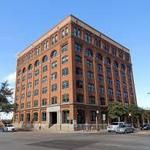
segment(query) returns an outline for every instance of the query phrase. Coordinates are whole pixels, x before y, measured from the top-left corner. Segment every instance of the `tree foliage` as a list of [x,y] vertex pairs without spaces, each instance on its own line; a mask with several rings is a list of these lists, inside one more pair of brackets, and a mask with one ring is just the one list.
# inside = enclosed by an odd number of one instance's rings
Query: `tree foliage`
[[0,112],[3,112],[8,113],[16,110],[17,106],[17,104],[13,104],[12,101],[13,89],[9,88],[9,85],[7,81],[6,81],[2,83],[1,82],[0,91]]
[[126,113],[124,106],[120,103],[118,102],[114,102],[110,104],[109,103],[108,110],[108,115],[111,119],[115,119],[120,117]]

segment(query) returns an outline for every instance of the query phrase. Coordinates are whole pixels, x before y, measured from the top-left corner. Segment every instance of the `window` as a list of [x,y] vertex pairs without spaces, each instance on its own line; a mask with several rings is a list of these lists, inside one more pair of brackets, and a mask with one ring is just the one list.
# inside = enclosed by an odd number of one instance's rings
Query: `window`
[[89,96],[89,104],[95,104],[95,96]]
[[58,51],[54,50],[51,52],[51,58],[52,58],[56,57],[58,53],[56,52]]
[[106,103],[105,102],[105,98],[104,97],[100,97],[100,105],[105,105]]
[[88,57],[92,58],[93,57],[93,53],[91,49],[87,49],[85,52],[85,55]]
[[47,65],[45,66],[43,66],[43,72],[46,72],[47,70]]
[[103,42],[102,44],[102,48],[106,51],[109,52],[110,47],[108,43]]
[[113,96],[113,89],[109,88],[108,89],[108,94],[109,96]]
[[79,28],[75,27],[74,28],[74,36],[78,37],[79,39],[81,36],[81,30]]
[[75,51],[77,52],[81,52],[82,50],[82,45],[78,43],[75,43]]
[[64,103],[69,102],[69,94],[66,94],[62,95],[62,98]]
[[100,53],[96,53],[96,60],[98,60],[102,61],[103,59],[102,55]]
[[32,69],[32,65],[31,63],[28,67],[28,70],[31,71]]
[[116,96],[119,97],[121,97],[121,91],[119,90],[116,91]]
[[27,106],[25,107],[30,108],[31,106],[31,102],[27,102]]
[[84,95],[82,94],[77,94],[77,100],[76,98],[77,102],[82,103],[83,103],[84,99]]
[[96,121],[96,111],[91,111],[91,121]]
[[82,63],[82,57],[78,55],[75,56],[75,61],[78,62]]
[[62,38],[68,35],[69,31],[68,27],[66,27],[66,28],[62,30]]
[[111,86],[113,85],[113,83],[112,79],[108,78],[107,79],[108,85]]
[[37,89],[35,89],[34,92],[34,96],[37,96],[39,94],[39,90]]
[[124,73],[126,69],[126,68],[125,64],[121,64],[121,69]]
[[88,70],[87,75],[88,79],[94,79],[94,75],[93,72],[89,71]]
[[56,91],[57,89],[57,84],[52,84],[51,92],[52,91]]
[[24,109],[24,103],[21,103],[21,107],[19,108]]
[[42,112],[42,121],[46,121],[46,112]]
[[68,56],[66,55],[67,56],[63,56],[62,59],[62,64],[63,64],[67,62],[68,62]]
[[100,95],[104,95],[105,92],[104,87],[100,87]]
[[36,60],[34,65],[36,66],[34,67],[38,67],[40,65],[40,61],[38,60]]
[[24,74],[26,72],[26,68],[23,68],[22,73]]
[[46,54],[42,59],[43,64],[44,63],[48,61],[48,56]]
[[111,68],[110,67],[106,67],[106,74],[109,78],[111,75]]
[[62,84],[62,89],[69,88],[69,81],[63,81]]
[[116,82],[116,89],[119,90],[120,90],[120,81],[118,79]]
[[83,81],[79,80],[77,80],[76,83],[76,87],[79,88],[83,88]]
[[98,80],[99,80],[101,85],[103,85],[104,84],[104,80],[103,75],[98,75]]
[[114,68],[117,69],[118,69],[119,66],[117,61],[115,61],[114,64]]
[[102,74],[103,72],[103,66],[100,64],[97,65],[98,73]]
[[47,92],[47,87],[43,87],[42,90],[42,94],[46,94]]
[[108,56],[105,60],[105,64],[110,65],[111,63],[110,57],[109,59]]
[[55,96],[51,98],[51,104],[57,104],[57,97]]
[[33,105],[34,107],[38,107],[38,100],[34,100],[34,104]]
[[42,83],[48,82],[47,81],[47,76],[44,76],[42,79]]
[[46,50],[49,48],[49,42],[47,41],[46,40],[43,44],[43,49]]
[[62,119],[63,117],[62,123],[69,123],[69,110],[64,110],[62,113]]
[[111,47],[112,53],[115,57],[117,54],[117,48],[116,48],[113,46]]
[[27,94],[27,97],[31,97],[31,92],[30,90]]
[[57,61],[53,61],[55,62],[52,62],[51,66],[53,67],[51,68],[56,68],[57,66]]
[[68,44],[64,44],[66,45],[63,45],[61,49],[62,49],[62,53],[68,50]]
[[85,40],[87,43],[91,43],[92,41],[92,36],[88,33],[86,33],[85,36]]
[[35,49],[35,54],[36,56],[40,54],[41,52],[40,47],[39,47]]
[[35,70],[35,76],[39,75],[39,70]]
[[39,79],[38,79],[34,81],[34,85],[37,86],[39,83]]
[[21,114],[20,117],[20,121],[24,121],[24,114]]
[[88,86],[88,91],[90,92],[94,92],[95,90],[94,84],[89,83]]
[[30,81],[28,84],[28,88],[29,90],[32,86],[32,83]]
[[42,99],[42,106],[46,106],[47,104],[47,99]]
[[69,72],[68,68],[63,68],[62,71],[62,76],[65,76],[69,74]]
[[89,60],[87,60],[86,63],[89,68],[93,68],[93,62]]
[[76,67],[76,75],[82,75],[83,73],[82,69],[78,67]]
[[57,72],[55,72],[51,74],[51,80],[53,80],[57,79]]
[[53,35],[51,39],[52,40],[52,44],[55,44],[58,40],[58,38],[57,34],[55,35]]
[[32,78],[32,73],[28,73],[28,79]]
[[30,122],[31,116],[30,118],[30,113],[27,113],[27,122]]
[[33,115],[33,117],[34,121],[38,121],[38,113],[36,111]]

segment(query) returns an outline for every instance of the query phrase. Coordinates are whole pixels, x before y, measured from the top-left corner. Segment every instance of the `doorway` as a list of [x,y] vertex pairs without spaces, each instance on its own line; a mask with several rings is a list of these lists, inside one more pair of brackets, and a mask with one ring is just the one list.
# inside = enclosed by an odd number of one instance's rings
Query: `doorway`
[[50,118],[51,124],[57,124],[57,112],[50,112]]

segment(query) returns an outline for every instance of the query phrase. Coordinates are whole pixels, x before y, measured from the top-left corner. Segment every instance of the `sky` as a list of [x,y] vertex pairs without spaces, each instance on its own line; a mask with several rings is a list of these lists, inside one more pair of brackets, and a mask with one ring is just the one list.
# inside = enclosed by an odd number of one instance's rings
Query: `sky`
[[136,90],[137,100],[139,106],[145,108],[150,108],[150,94],[146,94],[150,92],[150,35],[150,0],[83,0],[12,0],[14,1],[6,0],[0,0],[0,80],[1,82],[7,79],[13,88],[15,84],[15,75],[17,54],[23,50],[42,35],[59,22],[67,16],[72,14],[84,21],[113,39],[127,47],[131,50],[131,54],[132,60],[134,77]]

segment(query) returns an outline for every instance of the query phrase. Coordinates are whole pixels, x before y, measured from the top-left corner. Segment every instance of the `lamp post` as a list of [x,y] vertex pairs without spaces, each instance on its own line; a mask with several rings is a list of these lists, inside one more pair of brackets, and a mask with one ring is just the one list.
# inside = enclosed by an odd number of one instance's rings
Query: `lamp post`
[[129,119],[130,119],[132,125],[133,125],[131,117],[132,117],[132,114],[131,113],[127,114],[129,115]]
[[99,110],[96,110],[96,129],[98,132],[98,118]]

